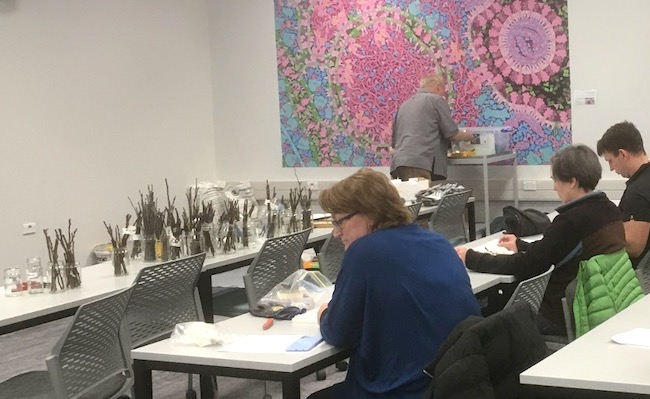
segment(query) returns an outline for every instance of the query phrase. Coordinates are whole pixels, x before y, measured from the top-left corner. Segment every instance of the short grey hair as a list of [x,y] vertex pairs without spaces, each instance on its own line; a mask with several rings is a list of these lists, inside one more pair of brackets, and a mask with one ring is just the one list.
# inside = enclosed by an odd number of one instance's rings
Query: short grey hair
[[552,172],[552,177],[556,180],[563,182],[570,182],[574,177],[579,185],[578,186],[589,191],[594,190],[601,178],[602,172],[602,167],[595,152],[588,146],[581,144],[564,147],[553,157],[551,166]]
[[438,70],[434,70],[423,77],[420,81],[420,88],[425,88],[433,84],[441,84],[444,86],[446,83],[446,78],[444,74]]

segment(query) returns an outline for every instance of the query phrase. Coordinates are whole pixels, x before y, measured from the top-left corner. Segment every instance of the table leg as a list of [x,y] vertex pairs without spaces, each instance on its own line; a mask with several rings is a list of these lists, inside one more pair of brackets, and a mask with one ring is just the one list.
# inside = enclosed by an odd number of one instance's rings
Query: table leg
[[468,202],[466,207],[467,209],[468,217],[469,237],[470,241],[473,241],[477,239],[476,235],[476,231],[475,208],[475,202]]
[[205,375],[201,374],[200,377],[200,399],[214,399],[214,392],[213,377],[209,375]]
[[295,378],[290,377],[283,380],[282,383],[282,399],[300,399],[300,378]]
[[211,275],[208,273],[202,272],[199,277],[197,285],[198,290],[201,304],[204,315],[204,321],[208,323],[214,323],[213,307],[212,290]]
[[146,367],[146,363],[138,360],[133,361],[134,381],[134,389],[135,399],[153,399],[152,388],[152,370]]
[[488,168],[488,164],[484,159],[483,164],[483,178],[484,198],[484,202],[485,214],[484,214],[486,229],[486,236],[491,234],[490,227],[490,223],[489,200],[489,191]]

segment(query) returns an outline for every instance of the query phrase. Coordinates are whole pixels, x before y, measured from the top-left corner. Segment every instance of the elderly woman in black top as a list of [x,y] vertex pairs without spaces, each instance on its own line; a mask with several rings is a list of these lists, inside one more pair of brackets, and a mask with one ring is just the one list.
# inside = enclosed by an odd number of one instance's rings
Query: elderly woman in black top
[[535,276],[547,270],[551,265],[555,265],[541,306],[538,326],[543,334],[556,334],[564,332],[563,313],[560,299],[565,296],[565,288],[576,277],[579,262],[600,254],[606,254],[620,251],[626,244],[622,216],[617,207],[602,192],[594,190],[601,177],[602,169],[595,152],[585,145],[572,145],[561,150],[553,159],[551,167],[554,189],[563,204],[557,208],[558,215],[544,233],[544,237],[539,241],[528,243],[509,234],[505,234],[498,244],[515,252],[513,255],[493,255],[481,253],[465,248],[457,248],[457,252],[468,268],[475,271],[514,275],[520,280]]

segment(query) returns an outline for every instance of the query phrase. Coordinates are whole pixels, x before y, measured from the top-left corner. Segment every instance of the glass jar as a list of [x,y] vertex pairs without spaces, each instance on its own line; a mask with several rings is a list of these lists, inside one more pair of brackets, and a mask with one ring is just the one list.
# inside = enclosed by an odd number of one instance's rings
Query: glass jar
[[50,293],[55,293],[64,292],[66,288],[67,284],[66,279],[66,275],[63,266],[58,262],[54,262],[50,261],[47,266],[46,273],[46,279],[48,282],[48,288]]
[[141,237],[141,241],[143,256],[143,261],[148,262],[156,262],[156,240],[154,234],[143,234]]
[[195,230],[196,229],[192,229],[189,235],[187,235],[187,239],[188,253],[190,255],[194,255],[198,254],[202,252],[201,247],[201,241],[199,236]]
[[127,275],[129,274],[130,260],[128,251],[126,247],[119,247],[113,249],[112,254],[112,263],[115,276]]
[[206,253],[206,256],[214,256],[215,254],[216,243],[214,229],[212,223],[203,223],[201,226],[200,245],[201,251]]
[[4,284],[5,296],[11,297],[20,295],[24,291],[24,287],[22,277],[21,268],[8,268],[4,270]]
[[82,283],[81,274],[81,268],[79,262],[68,263],[64,264],[63,270],[65,277],[66,285],[66,289],[73,289],[80,288]]
[[32,258],[27,258],[26,278],[28,291],[31,295],[32,294],[44,293],[44,271],[42,267],[40,257],[34,257]]
[[172,233],[168,232],[170,260],[178,259],[182,256],[183,236],[182,231],[177,227],[173,232],[169,226],[168,228]]
[[138,260],[142,260],[143,256],[142,246],[141,235],[137,233],[129,234],[129,238],[127,240],[127,250],[130,255],[131,259]]

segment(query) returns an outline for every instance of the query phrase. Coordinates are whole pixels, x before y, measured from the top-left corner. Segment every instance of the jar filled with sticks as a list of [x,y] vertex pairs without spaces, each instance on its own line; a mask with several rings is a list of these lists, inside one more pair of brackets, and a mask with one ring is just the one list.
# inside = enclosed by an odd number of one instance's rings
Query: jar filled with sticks
[[81,287],[82,280],[81,279],[81,268],[79,263],[75,259],[75,253],[74,240],[77,230],[72,231],[71,226],[71,220],[69,219],[68,224],[67,235],[60,229],[56,229],[55,231],[58,242],[59,242],[64,254],[64,270],[66,282],[66,289],[73,289]]
[[126,215],[126,227],[121,230],[117,224],[114,228],[109,224],[104,221],[104,225],[110,237],[112,248],[111,262],[116,276],[129,274],[130,259],[127,244],[130,236],[128,226],[129,225],[130,215]]

